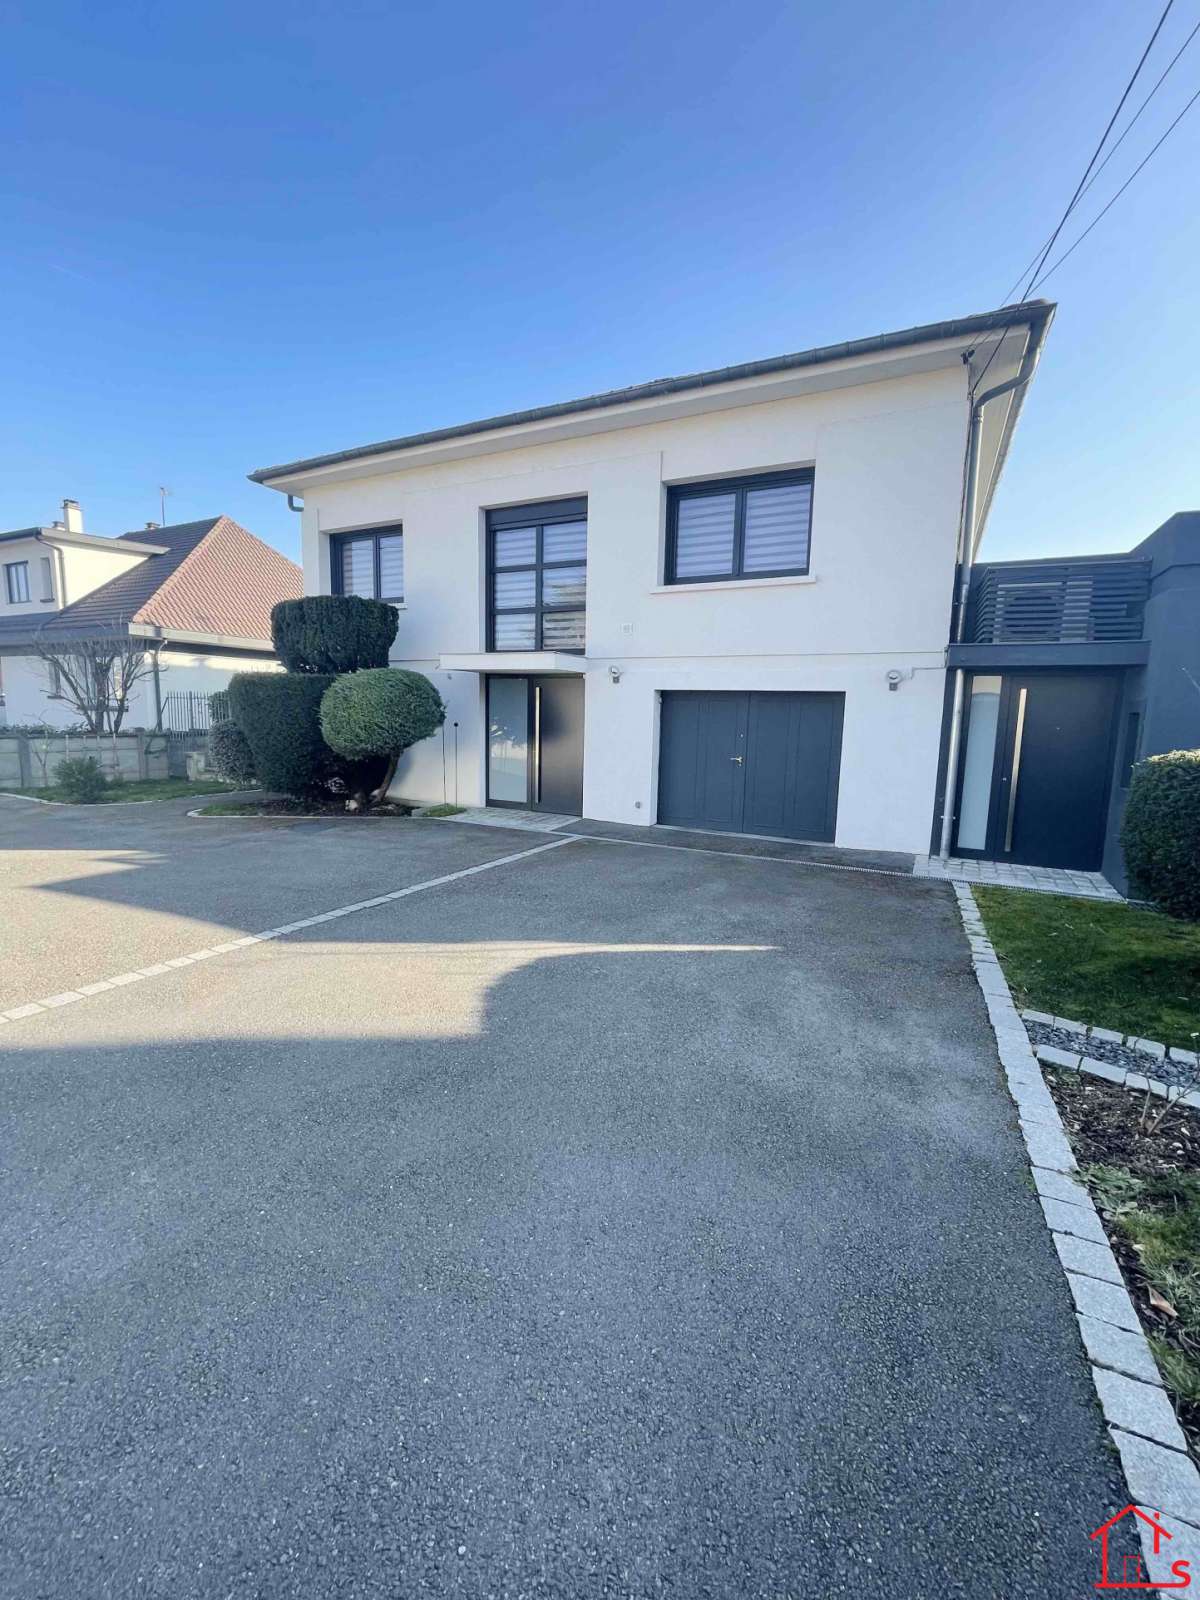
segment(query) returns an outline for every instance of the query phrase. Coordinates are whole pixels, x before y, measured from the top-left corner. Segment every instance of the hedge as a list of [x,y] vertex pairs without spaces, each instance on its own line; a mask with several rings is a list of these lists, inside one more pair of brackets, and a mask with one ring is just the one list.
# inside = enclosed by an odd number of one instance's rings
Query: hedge
[[357,784],[358,774],[326,745],[322,737],[319,720],[320,700],[334,679],[331,674],[262,672],[236,674],[229,685],[230,705],[234,720],[246,738],[259,780],[266,789],[295,796],[334,791]]
[[1122,827],[1121,839],[1133,891],[1177,917],[1200,920],[1200,750],[1176,751],[1151,757],[1134,767]]
[[398,613],[392,605],[358,596],[320,595],[276,603],[271,612],[272,634],[276,653],[289,673],[310,674],[333,674],[386,667],[398,624]]
[[258,781],[252,753],[246,737],[236,722],[231,718],[215,721],[210,728],[207,739],[208,759],[215,773],[224,780],[250,787]]

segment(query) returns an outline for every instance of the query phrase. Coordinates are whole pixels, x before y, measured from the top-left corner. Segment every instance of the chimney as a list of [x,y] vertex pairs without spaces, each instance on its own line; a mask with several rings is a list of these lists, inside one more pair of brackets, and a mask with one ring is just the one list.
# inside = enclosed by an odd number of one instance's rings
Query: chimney
[[78,502],[73,499],[64,499],[62,503],[63,518],[67,532],[77,534],[82,534],[84,530],[82,513]]
[[147,521],[144,526],[146,531],[152,531],[156,530],[160,527],[159,523],[152,521]]

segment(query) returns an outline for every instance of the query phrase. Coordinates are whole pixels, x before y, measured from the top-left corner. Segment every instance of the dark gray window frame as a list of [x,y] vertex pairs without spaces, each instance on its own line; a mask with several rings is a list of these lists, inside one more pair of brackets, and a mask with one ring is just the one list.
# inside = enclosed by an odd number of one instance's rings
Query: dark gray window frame
[[[558,653],[584,655],[586,647],[587,604],[548,605],[543,602],[543,572],[588,566],[586,542],[583,559],[574,558],[560,561],[545,561],[543,554],[544,529],[557,523],[587,521],[587,497],[565,499],[490,510],[486,512],[486,592],[487,648],[490,652],[498,649],[495,643],[495,620],[497,616],[528,616],[532,613],[534,620],[534,651],[543,651],[543,619],[545,615],[584,613],[585,645],[578,647],[555,647]],[[507,528],[536,528],[535,554],[533,562],[497,569],[494,558],[494,534]],[[494,603],[494,578],[497,570],[509,573],[534,571],[535,575],[534,606],[496,607]],[[522,653],[505,648],[498,653]]]
[[[24,560],[4,564],[6,601],[11,604],[23,604],[30,603],[31,592],[29,576],[29,560]],[[22,580],[25,592],[22,596],[14,593],[15,575],[20,571],[24,574]]]
[[[811,567],[812,505],[815,494],[815,473],[813,467],[782,472],[758,474],[668,486],[667,528],[664,581],[666,585],[737,581],[749,583],[777,577],[808,576]],[[787,486],[793,484],[808,484],[811,490],[807,550],[808,559],[803,566],[743,572],[746,503],[746,493],[750,490]],[[719,573],[680,577],[675,576],[679,505],[682,500],[731,493],[736,494],[733,559],[731,570]]]
[[[374,594],[370,597],[396,605],[405,604],[405,595],[394,596],[382,594],[380,539],[390,537],[404,538],[403,524],[397,523],[329,534],[331,590],[333,594],[344,594],[343,550],[346,545],[355,542],[372,542],[373,582]],[[405,562],[405,589],[407,586],[407,562]]]

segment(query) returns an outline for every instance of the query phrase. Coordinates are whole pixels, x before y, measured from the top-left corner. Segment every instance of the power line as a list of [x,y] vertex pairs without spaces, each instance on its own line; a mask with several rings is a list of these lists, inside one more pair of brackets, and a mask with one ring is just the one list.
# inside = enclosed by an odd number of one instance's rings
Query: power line
[[[1167,0],[1167,4],[1102,136],[1063,215],[1041,254],[1029,278],[1030,287],[1036,278],[1080,197],[1084,187],[1098,161],[1107,140],[1175,1]],[[1022,299],[1031,291],[1028,286],[1023,292]]]
[[[1175,1],[1168,0],[1147,44],[1127,84],[1066,209],[1046,244],[1039,253],[1019,298],[1023,301],[1032,291],[1032,287],[1050,252],[1078,201],[1095,168],[1105,144],[1126,102]],[[978,390],[1004,341],[1003,333],[995,343],[987,360],[973,386],[973,392]]]
[[[1177,51],[1111,148],[1080,192],[1079,199],[1087,194],[1156,94],[1175,65],[1200,30],[1200,22],[1198,22]],[[1002,304],[1010,303],[1012,296],[1034,267],[1044,247],[1040,247],[1006,293]]]
[[1200,97],[1200,90],[1197,90],[1153,147],[1079,237],[1073,242],[1037,280],[1032,289],[1040,287],[1045,280],[1078,247],[1134,180]]

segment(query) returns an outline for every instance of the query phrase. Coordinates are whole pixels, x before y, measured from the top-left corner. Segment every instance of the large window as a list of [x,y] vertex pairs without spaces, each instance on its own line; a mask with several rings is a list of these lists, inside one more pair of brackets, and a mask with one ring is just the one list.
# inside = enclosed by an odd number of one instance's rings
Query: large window
[[405,592],[403,531],[394,526],[331,536],[331,563],[332,589],[335,594],[350,594],[402,604]]
[[5,579],[7,602],[14,604],[25,603],[30,600],[29,565],[27,560],[5,564]]
[[587,529],[585,499],[490,511],[488,520],[489,648],[496,651],[546,651],[583,652],[585,644]]
[[806,574],[809,569],[813,474],[810,470],[676,487],[669,489],[666,583],[686,583]]

